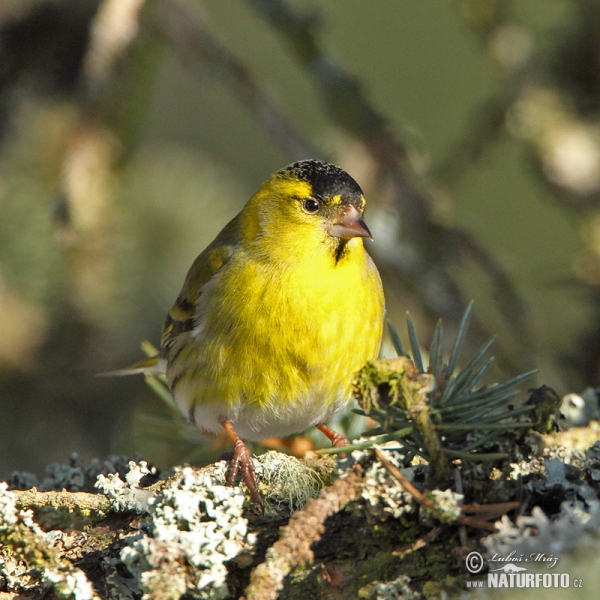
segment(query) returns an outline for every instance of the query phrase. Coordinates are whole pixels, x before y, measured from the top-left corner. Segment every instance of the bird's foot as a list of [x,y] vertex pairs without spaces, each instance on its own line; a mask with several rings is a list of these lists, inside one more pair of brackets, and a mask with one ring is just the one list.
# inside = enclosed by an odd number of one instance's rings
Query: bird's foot
[[350,441],[346,437],[335,431],[323,423],[315,425],[326,437],[327,437],[331,440],[333,447],[339,447],[346,446],[350,445]]
[[264,504],[258,489],[254,467],[249,449],[237,435],[230,421],[223,421],[223,425],[234,445],[233,457],[231,458],[230,469],[226,481],[227,485],[234,486],[238,475],[241,471],[243,481],[250,492],[252,500],[260,509],[264,515]]

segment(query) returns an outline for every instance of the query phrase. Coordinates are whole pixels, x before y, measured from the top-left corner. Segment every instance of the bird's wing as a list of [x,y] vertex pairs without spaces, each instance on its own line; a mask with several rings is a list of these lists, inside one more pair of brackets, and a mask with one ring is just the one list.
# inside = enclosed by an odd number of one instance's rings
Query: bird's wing
[[192,330],[197,325],[197,303],[204,287],[230,259],[234,253],[238,240],[238,219],[236,218],[225,227],[216,238],[196,259],[189,270],[182,289],[167,317],[162,330],[161,344],[167,355],[177,352],[176,343],[180,336]]

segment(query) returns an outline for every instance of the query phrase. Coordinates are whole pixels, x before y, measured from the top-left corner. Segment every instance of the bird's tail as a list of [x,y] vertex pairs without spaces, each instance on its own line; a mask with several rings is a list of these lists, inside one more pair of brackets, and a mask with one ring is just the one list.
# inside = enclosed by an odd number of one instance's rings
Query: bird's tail
[[98,376],[108,377],[119,376],[125,376],[142,374],[146,376],[151,376],[155,377],[163,375],[166,375],[167,361],[166,357],[159,353],[155,347],[148,341],[142,343],[142,350],[149,355],[148,358],[141,360],[130,366],[125,368],[98,374]]

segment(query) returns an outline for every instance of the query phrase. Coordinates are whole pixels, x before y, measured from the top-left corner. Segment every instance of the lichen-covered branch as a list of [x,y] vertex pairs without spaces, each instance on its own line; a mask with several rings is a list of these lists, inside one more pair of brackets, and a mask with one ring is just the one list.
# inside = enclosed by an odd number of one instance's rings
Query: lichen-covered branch
[[54,491],[40,491],[34,488],[29,490],[14,490],[10,492],[16,507],[21,510],[44,511],[44,525],[46,529],[55,528],[50,525],[57,525],[64,529],[65,521],[70,522],[78,527],[95,524],[106,518],[111,510],[111,503],[106,497],[96,494],[86,492]]
[[[514,547],[549,554],[560,544],[565,557],[581,543],[596,544],[600,530],[600,432],[596,423],[575,436],[575,431],[534,437],[531,446],[520,444],[521,461],[454,465],[460,469],[460,489],[434,489],[430,467],[419,460],[405,467],[397,450],[355,451],[332,475],[332,459],[311,457],[305,462],[272,451],[256,458],[256,470],[267,510],[264,516],[255,513],[243,486],[225,487],[226,462],[198,469],[182,467],[156,481],[158,474],[143,463],[130,463],[128,473],[103,475],[97,479],[103,494],[62,491],[12,490],[0,484],[0,593],[73,599],[157,600],[246,598],[250,600],[355,597],[439,596],[444,591],[451,596],[466,593],[465,581],[474,579],[460,558],[473,549],[488,555]],[[72,516],[64,521],[42,519],[45,508]],[[562,492],[565,502],[555,502]]]
[[336,481],[333,485],[322,490],[320,497],[309,501],[304,509],[294,514],[286,527],[282,528],[278,541],[268,550],[265,561],[254,570],[251,576],[250,584],[246,591],[246,600],[275,600],[283,586],[284,578],[295,568],[311,565],[314,557],[311,545],[319,540],[325,532],[325,520],[342,509],[350,502],[357,499],[361,495],[363,478],[360,470],[355,469]]

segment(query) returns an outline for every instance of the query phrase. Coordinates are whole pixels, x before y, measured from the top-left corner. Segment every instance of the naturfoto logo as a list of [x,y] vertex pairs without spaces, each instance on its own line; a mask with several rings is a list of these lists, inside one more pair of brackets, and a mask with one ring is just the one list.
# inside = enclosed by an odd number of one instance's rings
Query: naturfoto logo
[[[518,554],[514,551],[506,556],[496,553],[489,558],[490,567],[494,567],[498,563],[506,563],[497,568],[488,568],[487,579],[480,579],[467,582],[467,587],[472,588],[476,587],[501,588],[556,588],[583,587],[581,579],[572,579],[568,573],[529,573],[527,565],[544,563],[548,571],[558,564],[558,557],[544,553]],[[472,552],[465,558],[465,565],[468,571],[474,575],[479,573],[484,569],[486,562],[481,554],[477,552]]]

